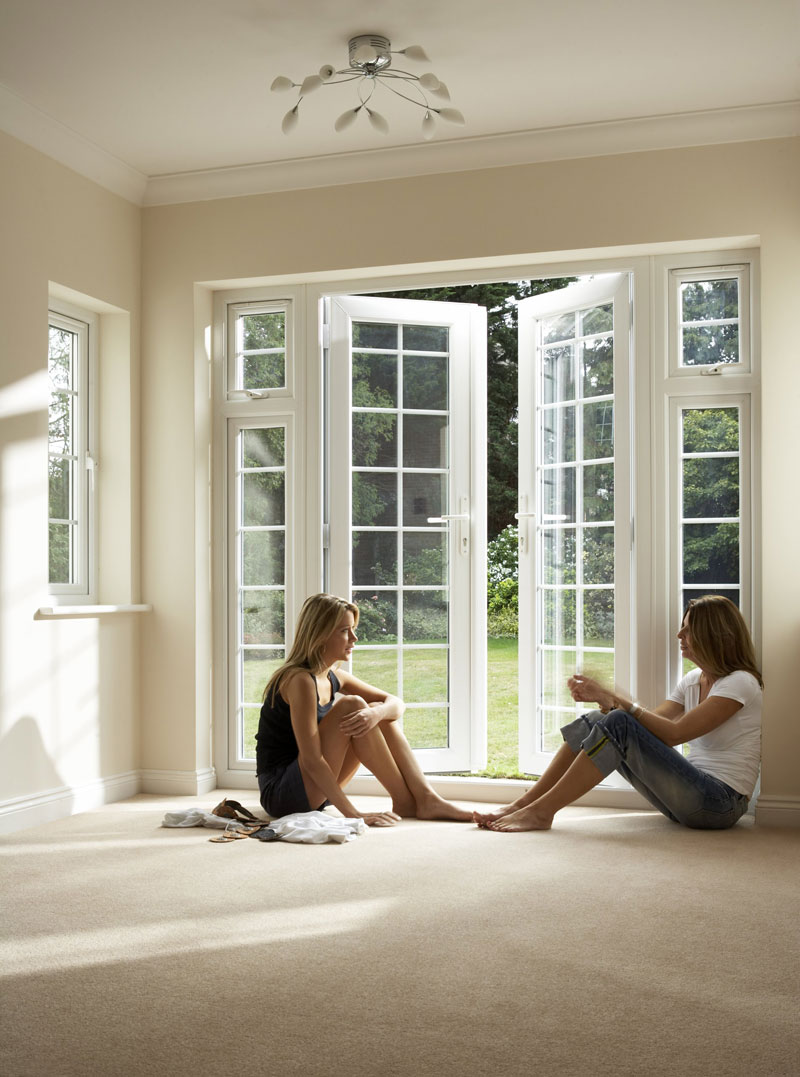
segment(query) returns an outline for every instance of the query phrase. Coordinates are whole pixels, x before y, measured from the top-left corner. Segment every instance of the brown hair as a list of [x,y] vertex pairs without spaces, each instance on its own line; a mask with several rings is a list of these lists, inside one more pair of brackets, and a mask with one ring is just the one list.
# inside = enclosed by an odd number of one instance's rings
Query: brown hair
[[752,674],[763,688],[763,679],[756,663],[754,647],[748,628],[737,606],[726,597],[718,595],[707,595],[690,600],[683,615],[691,635],[691,645],[700,666],[718,678],[741,669]]
[[282,682],[289,674],[302,670],[315,675],[322,672],[325,667],[322,656],[326,643],[338,625],[343,613],[351,612],[357,625],[360,611],[355,603],[327,593],[319,593],[306,599],[300,612],[296,625],[293,643],[285,661],[271,677],[264,691],[262,699],[273,702]]

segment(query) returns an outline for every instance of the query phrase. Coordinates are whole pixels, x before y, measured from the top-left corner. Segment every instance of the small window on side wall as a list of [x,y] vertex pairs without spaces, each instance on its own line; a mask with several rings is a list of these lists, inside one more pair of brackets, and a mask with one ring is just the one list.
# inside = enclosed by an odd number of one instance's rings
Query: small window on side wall
[[688,270],[676,269],[670,273],[670,306],[672,331],[670,343],[670,374],[684,376],[717,374],[729,369],[736,372],[750,372],[749,276],[747,266],[731,265]]
[[93,536],[95,513],[93,434],[93,362],[96,333],[96,317],[91,313],[69,308],[50,309],[48,321],[49,430],[48,445],[48,581],[50,594],[65,602],[88,602],[94,599],[94,547]]
[[227,391],[230,399],[247,398],[254,399],[292,395],[292,330],[289,303],[233,303],[229,308],[229,326],[227,356]]

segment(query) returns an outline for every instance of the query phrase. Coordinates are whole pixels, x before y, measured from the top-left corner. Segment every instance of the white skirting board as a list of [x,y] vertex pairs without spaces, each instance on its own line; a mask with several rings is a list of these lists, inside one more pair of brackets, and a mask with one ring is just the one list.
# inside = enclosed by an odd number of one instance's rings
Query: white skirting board
[[763,793],[759,796],[755,812],[756,823],[763,826],[782,827],[800,827],[800,798],[794,797],[781,797],[765,795]]
[[217,787],[216,772],[211,768],[200,771],[133,771],[92,781],[79,786],[65,786],[25,796],[0,801],[0,835],[9,834],[32,827],[45,824],[134,796],[141,792],[180,796],[193,796],[204,795]]

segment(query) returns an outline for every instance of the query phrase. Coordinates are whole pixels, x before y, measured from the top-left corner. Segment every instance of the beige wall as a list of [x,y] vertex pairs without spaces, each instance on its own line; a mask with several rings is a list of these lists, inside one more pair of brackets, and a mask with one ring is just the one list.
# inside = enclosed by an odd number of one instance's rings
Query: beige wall
[[144,645],[143,766],[183,770],[208,765],[210,708],[207,692],[207,484],[196,484],[196,462],[204,460],[204,445],[195,441],[195,407],[204,423],[204,402],[192,392],[196,377],[195,320],[208,295],[196,282],[225,281],[484,258],[509,259],[518,256],[669,242],[713,241],[733,236],[759,235],[762,253],[763,425],[763,652],[768,691],[765,707],[763,797],[800,803],[800,772],[794,763],[794,669],[800,653],[800,566],[788,553],[800,532],[796,485],[795,425],[798,412],[798,360],[795,329],[800,241],[798,142],[782,140],[578,160],[145,209],[144,213],[143,442],[143,589],[156,611]]
[[86,803],[87,791],[101,796],[139,768],[138,623],[130,616],[35,622],[34,611],[49,604],[47,578],[47,317],[49,281],[95,299],[100,309],[101,358],[98,373],[101,410],[99,457],[104,510],[100,520],[100,544],[104,553],[100,597],[103,602],[130,603],[138,598],[138,366],[141,260],[141,210],[6,135],[0,133],[0,211],[2,215],[2,255],[0,259],[0,322],[3,326],[0,365],[0,806],[14,800],[22,807],[49,791],[61,791],[61,805]]

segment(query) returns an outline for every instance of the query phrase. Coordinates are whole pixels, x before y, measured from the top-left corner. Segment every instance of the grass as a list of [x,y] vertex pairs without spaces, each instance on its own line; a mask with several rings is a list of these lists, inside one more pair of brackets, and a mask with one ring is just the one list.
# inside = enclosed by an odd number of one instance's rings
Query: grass
[[[518,746],[519,698],[518,693],[518,640],[488,638],[488,766],[479,776],[495,778],[516,778],[531,777],[519,771]],[[446,684],[446,651],[420,649],[406,661],[402,694],[408,705],[443,698]],[[446,717],[443,710],[410,707],[404,719],[404,727],[410,742],[417,748],[446,746]],[[398,692],[397,661],[394,651],[369,651],[356,649],[352,668],[355,675],[390,692]],[[263,689],[277,662],[265,660],[245,662],[245,697],[248,702],[260,704]],[[563,661],[557,664],[550,658],[550,672],[554,689],[546,698],[546,702],[568,705],[571,701],[565,686],[566,679],[574,670],[574,658],[571,652],[565,652]],[[613,654],[596,654],[586,666],[585,671],[608,683],[613,683]],[[245,745],[252,745],[258,723],[258,708],[246,710]],[[250,749],[247,758],[254,758],[254,749]]]

